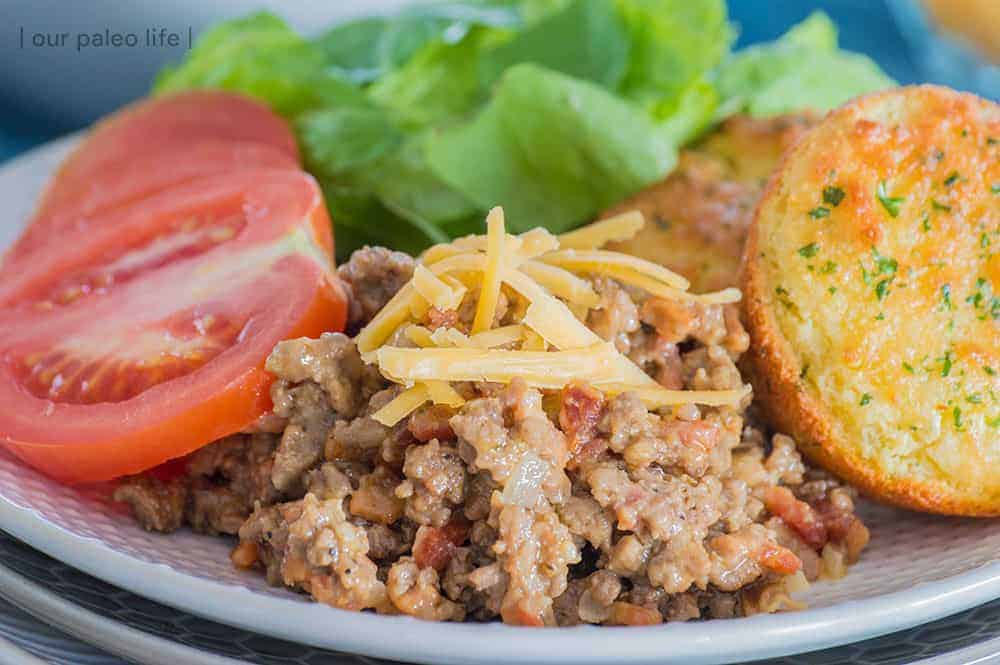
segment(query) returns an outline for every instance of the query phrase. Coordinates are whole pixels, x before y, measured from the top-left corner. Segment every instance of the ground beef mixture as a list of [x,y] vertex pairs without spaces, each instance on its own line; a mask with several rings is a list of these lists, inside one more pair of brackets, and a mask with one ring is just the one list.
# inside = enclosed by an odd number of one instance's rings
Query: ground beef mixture
[[[460,409],[426,405],[391,428],[370,417],[400,391],[362,360],[351,338],[332,333],[279,343],[265,365],[277,378],[272,387],[274,410],[251,432],[219,440],[165,471],[126,479],[115,492],[146,529],[169,532],[186,524],[199,533],[237,535],[233,564],[264,571],[272,584],[292,587],[336,608],[406,614],[431,621],[495,620],[530,626],[590,624],[645,625],[668,621],[741,616],[798,607],[790,595],[820,577],[841,577],[868,542],[868,531],[854,513],[852,492],[829,475],[806,466],[789,436],[768,432],[747,407],[680,406],[667,413],[651,413],[632,392],[610,397],[581,382],[545,394],[517,380],[509,384],[455,384],[467,401]],[[600,305],[584,315],[587,324],[667,388],[723,391],[743,385],[736,363],[749,344],[735,307],[649,299],[609,279],[595,278]],[[361,327],[413,273],[411,257],[376,247],[359,250],[339,271],[352,292],[351,327]],[[465,302],[455,311],[430,310],[427,324],[469,328],[475,307]],[[505,300],[498,316],[502,325],[517,310]]]

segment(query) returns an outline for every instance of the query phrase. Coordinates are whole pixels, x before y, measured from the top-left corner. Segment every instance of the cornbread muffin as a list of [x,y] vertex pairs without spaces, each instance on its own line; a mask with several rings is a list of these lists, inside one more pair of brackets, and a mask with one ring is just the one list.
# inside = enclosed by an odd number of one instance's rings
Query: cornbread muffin
[[1000,515],[1000,180],[1000,108],[995,103],[939,87],[921,85],[863,97],[830,114],[787,153],[758,206],[746,247],[743,286],[751,343],[748,355],[758,400],[777,427],[793,436],[808,456],[878,498],[909,508],[959,515]]
[[740,259],[754,207],[783,151],[817,120],[811,113],[801,113],[762,119],[741,115],[731,116],[698,145],[681,153],[677,169],[662,181],[647,188],[604,213],[605,217],[637,209],[643,212],[648,222],[633,238],[614,244],[610,248],[663,264],[688,278],[694,291],[709,291],[735,286],[738,280]]

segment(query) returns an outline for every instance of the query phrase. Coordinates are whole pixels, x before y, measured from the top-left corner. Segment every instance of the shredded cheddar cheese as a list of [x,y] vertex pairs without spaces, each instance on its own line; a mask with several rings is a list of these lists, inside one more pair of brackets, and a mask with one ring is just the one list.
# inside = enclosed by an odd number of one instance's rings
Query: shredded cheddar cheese
[[439,309],[455,309],[460,303],[460,299],[456,300],[456,294],[454,289],[429,270],[425,266],[418,264],[414,271],[412,282],[417,292],[429,303]]
[[633,210],[560,235],[558,239],[560,247],[568,249],[597,249],[610,242],[628,240],[635,236],[645,223],[642,213],[637,210]]
[[372,418],[383,425],[392,426],[410,414],[430,399],[426,386],[420,384],[405,390],[373,414]]
[[468,339],[471,346],[477,348],[494,348],[511,344],[516,343],[522,340],[526,331],[525,327],[519,323],[496,328],[472,335]]
[[503,213],[502,208],[496,207],[491,210],[487,218],[487,246],[486,263],[480,295],[471,331],[475,333],[485,331],[492,326],[500,291],[506,238]]
[[427,391],[430,400],[435,404],[441,404],[455,408],[460,407],[465,401],[451,385],[446,381],[438,381],[428,381],[423,384]]
[[685,278],[662,266],[630,255],[603,250],[579,250],[569,249],[549,253],[541,259],[547,263],[571,269],[602,274],[610,267],[625,269],[661,282],[676,289],[687,289],[691,285]]
[[507,383],[519,376],[533,386],[545,389],[560,389],[572,380],[583,380],[596,385],[604,383],[622,383],[623,377],[616,360],[617,352],[611,344],[603,342],[594,346],[571,350],[554,352],[465,348],[428,348],[417,349],[393,347],[383,347],[375,352],[376,361],[383,374],[392,380],[403,383],[433,380],[458,381],[479,381]]
[[536,261],[527,261],[520,266],[520,270],[545,288],[554,295],[571,303],[580,305],[590,308],[596,307],[601,300],[589,282],[576,276],[572,273],[559,267]]
[[[386,425],[394,425],[428,401],[457,408],[465,402],[451,382],[478,381],[508,383],[518,377],[537,389],[558,390],[572,381],[584,381],[611,395],[633,390],[650,409],[695,403],[710,406],[737,404],[749,394],[749,385],[736,390],[712,391],[670,390],[657,383],[642,369],[583,323],[591,309],[602,307],[600,298],[585,275],[604,275],[660,298],[715,304],[737,302],[741,295],[735,288],[709,294],[690,294],[687,280],[661,266],[627,255],[599,249],[606,242],[630,238],[644,224],[640,213],[628,213],[557,237],[540,228],[516,236],[506,234],[502,208],[495,208],[488,214],[486,236],[470,236],[429,248],[422,256],[411,279],[356,337],[364,362],[374,363],[385,377],[407,388],[372,417]],[[459,310],[479,287],[471,329],[442,326],[432,331],[422,324],[429,308]],[[511,302],[504,318],[514,321],[494,328],[502,288]],[[403,338],[414,347],[387,346],[388,339]]]

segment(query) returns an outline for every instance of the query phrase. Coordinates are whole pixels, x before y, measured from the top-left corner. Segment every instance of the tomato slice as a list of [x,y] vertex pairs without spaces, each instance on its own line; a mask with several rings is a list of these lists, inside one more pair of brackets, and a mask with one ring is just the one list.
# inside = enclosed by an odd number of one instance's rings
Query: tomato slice
[[[82,202],[103,202],[102,208],[115,202],[113,192],[105,189],[106,182],[121,179],[122,172],[132,170],[135,181],[148,183],[158,181],[164,186],[185,179],[191,172],[212,163],[212,156],[193,153],[185,170],[176,171],[172,168],[181,163],[181,155],[203,142],[255,144],[269,147],[287,157],[289,162],[299,164],[299,154],[294,136],[285,122],[261,103],[250,98],[222,91],[204,90],[141,101],[126,107],[98,123],[81,144],[63,163],[50,182],[41,198],[31,226],[46,226],[48,221],[62,218],[73,212],[86,214],[87,210],[75,210],[74,206]],[[34,233],[29,233],[16,244],[12,252],[22,252],[43,244]],[[245,152],[246,166],[274,166],[275,156],[267,155],[265,160],[255,162],[251,154]],[[167,164],[160,160],[172,150],[176,151]]]
[[54,240],[72,250],[44,252],[30,259],[39,267],[25,272],[26,262],[13,256],[0,271],[0,282],[5,282],[0,325],[0,441],[23,460],[57,479],[73,482],[102,480],[140,471],[188,453],[217,438],[246,428],[271,407],[267,389],[271,380],[262,363],[278,340],[343,328],[346,299],[333,274],[331,229],[319,189],[312,177],[294,170],[246,169],[191,181],[117,210],[109,223],[90,229],[72,231]]
[[297,161],[286,152],[267,144],[210,139],[169,145],[147,154],[148,162],[137,166],[134,156],[103,165],[99,173],[88,179],[60,176],[58,194],[53,189],[44,208],[37,214],[12,251],[11,255],[24,255],[49,246],[53,235],[75,230],[92,229],[98,225],[111,223],[107,212],[121,205],[142,199],[172,186],[204,176],[246,168],[265,167],[299,169]]

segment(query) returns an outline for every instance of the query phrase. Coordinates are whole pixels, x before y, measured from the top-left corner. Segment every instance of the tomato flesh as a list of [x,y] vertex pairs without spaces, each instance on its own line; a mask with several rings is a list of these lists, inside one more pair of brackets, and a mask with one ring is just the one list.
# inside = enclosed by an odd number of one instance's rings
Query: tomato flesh
[[246,428],[270,407],[263,360],[279,340],[343,328],[346,299],[332,272],[332,234],[319,189],[310,175],[287,169],[244,169],[205,177],[120,208],[97,228],[73,230],[59,238],[72,252],[43,252],[24,259],[14,254],[0,271],[0,404],[0,432],[7,447],[26,462],[59,479],[72,482],[101,480],[137,472],[190,452],[215,439]]
[[77,149],[66,159],[41,197],[37,210],[26,231],[13,247],[10,254],[22,254],[49,246],[48,232],[89,225],[102,212],[122,203],[135,200],[168,186],[203,175],[228,171],[237,168],[262,166],[296,168],[299,163],[299,155],[295,139],[286,123],[257,101],[227,92],[206,90],[186,92],[168,97],[141,101],[125,108],[97,124]]
[[59,197],[39,212],[18,242],[14,253],[23,255],[50,245],[51,234],[90,229],[107,222],[107,212],[123,205],[142,200],[172,186],[207,176],[247,168],[263,167],[293,169],[299,168],[296,160],[285,152],[264,144],[205,140],[192,145],[184,144],[168,146],[158,152],[154,164],[136,164],[133,159],[127,159],[102,167],[99,180],[87,179],[77,183],[69,182],[60,187]]

